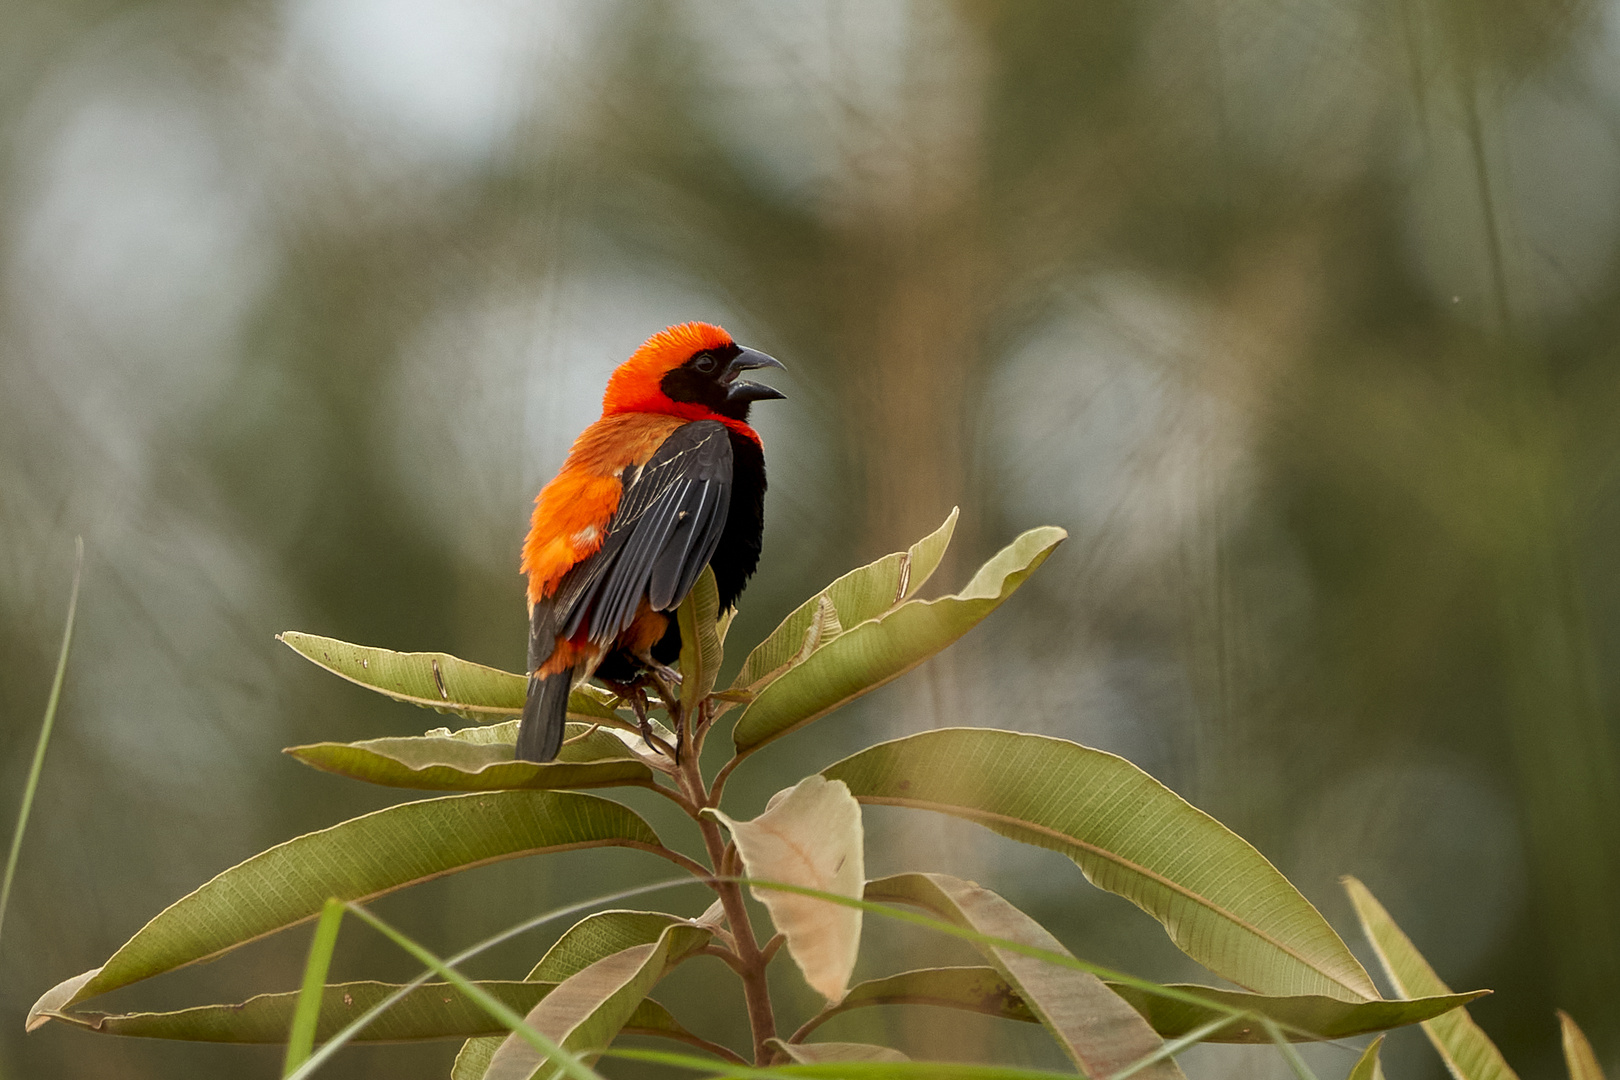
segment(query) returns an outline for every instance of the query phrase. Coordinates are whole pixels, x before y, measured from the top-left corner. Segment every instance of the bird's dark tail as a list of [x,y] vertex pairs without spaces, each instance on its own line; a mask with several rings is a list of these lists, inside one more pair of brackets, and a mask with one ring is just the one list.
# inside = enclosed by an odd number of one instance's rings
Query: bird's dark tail
[[556,757],[564,737],[568,702],[573,680],[572,669],[545,677],[531,675],[517,739],[516,759],[538,762],[549,762]]

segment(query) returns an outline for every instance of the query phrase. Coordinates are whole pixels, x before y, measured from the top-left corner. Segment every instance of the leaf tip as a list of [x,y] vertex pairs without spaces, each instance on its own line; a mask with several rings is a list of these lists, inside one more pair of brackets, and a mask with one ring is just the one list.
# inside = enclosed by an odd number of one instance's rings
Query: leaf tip
[[103,968],[97,967],[60,983],[45,992],[28,1012],[25,1022],[25,1031],[33,1031],[59,1015],[60,1011],[75,1000],[80,990],[100,973]]

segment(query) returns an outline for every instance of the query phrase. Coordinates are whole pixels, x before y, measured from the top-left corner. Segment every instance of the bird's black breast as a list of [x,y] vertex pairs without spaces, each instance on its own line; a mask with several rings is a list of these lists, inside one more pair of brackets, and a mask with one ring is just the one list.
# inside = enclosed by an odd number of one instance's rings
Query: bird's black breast
[[756,569],[762,545],[764,497],[766,489],[766,476],[762,447],[750,438],[728,429],[733,455],[732,491],[725,524],[718,544],[709,564],[714,572],[722,611],[734,606],[747,581]]
[[[762,546],[764,495],[767,487],[762,447],[752,440],[728,429],[733,457],[732,486],[725,524],[709,565],[715,574],[720,611],[733,607],[757,566]],[[672,619],[668,630],[650,652],[660,663],[673,664],[680,656],[681,640],[678,623]],[[628,671],[638,665],[622,653],[603,665],[607,677],[628,681]]]

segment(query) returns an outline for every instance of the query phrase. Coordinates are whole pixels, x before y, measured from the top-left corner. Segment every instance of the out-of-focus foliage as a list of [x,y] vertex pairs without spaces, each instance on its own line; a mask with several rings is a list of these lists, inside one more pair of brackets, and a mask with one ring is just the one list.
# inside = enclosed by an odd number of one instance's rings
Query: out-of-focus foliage
[[[1337,922],[1339,872],[1364,878],[1452,982],[1514,989],[1471,1010],[1512,1060],[1558,1066],[1554,1005],[1578,1017],[1610,1073],[1620,1041],[1620,770],[1613,675],[1620,667],[1620,370],[1614,348],[1620,308],[1620,7],[1592,0],[989,3],[523,3],[516,0],[300,0],[212,3],[21,0],[0,12],[0,684],[6,791],[19,793],[47,690],[75,533],[89,553],[75,654],[0,953],[0,1003],[19,1018],[41,984],[98,962],[175,895],[275,841],[381,805],[383,798],[277,756],[288,743],[401,735],[399,707],[332,688],[271,638],[289,625],[399,650],[438,649],[507,670],[520,665],[525,629],[516,555],[529,499],[595,411],[607,370],[656,327],[709,317],[791,365],[790,401],[761,418],[772,476],[765,555],[736,632],[753,641],[832,572],[918,536],[955,502],[971,508],[955,579],[1009,529],[1052,520],[1075,537],[983,633],[858,706],[842,726],[768,747],[736,782],[757,799],[877,736],[978,722],[1049,732],[1126,754],[1257,844]],[[1119,901],[1054,887],[1050,857],[978,844],[974,832],[896,818],[905,843],[868,853],[872,876],[928,865],[1011,884],[1009,897],[1054,930],[1117,925],[1117,964],[1169,979],[1187,974]],[[489,867],[382,907],[427,944],[638,879],[636,863],[562,858]],[[17,1023],[0,1031],[6,1075],[174,1076],[172,1047],[46,1030],[24,1041]],[[901,1041],[951,1056],[1036,1054],[1022,1027],[863,1009]],[[171,977],[175,1003],[226,999],[230,984],[297,986],[299,970],[279,952],[247,954]],[[380,1048],[353,1057],[349,1076],[444,1075],[449,1055]],[[393,952],[345,942],[333,978],[400,964]],[[1391,1076],[1436,1076],[1420,1049],[1393,1037],[1383,1051]],[[184,1049],[189,1068],[224,1071],[250,1059]],[[1249,1077],[1280,1068],[1269,1051],[1233,1067]]]
[[[1123,759],[1057,738],[984,728],[948,728],[877,744],[775,793],[760,816],[744,822],[725,812],[725,782],[755,747],[734,736],[734,756],[710,775],[703,748],[731,703],[710,693],[724,658],[714,574],[706,569],[681,603],[680,692],[654,675],[666,735],[653,737],[644,694],[589,702],[601,722],[565,743],[565,755],[599,734],[663,778],[620,777],[670,800],[702,832],[706,864],[665,846],[642,819],[616,801],[577,793],[522,790],[574,762],[552,762],[542,778],[464,767],[467,744],[515,752],[516,723],[358,744],[414,744],[399,756],[424,762],[424,787],[461,773],[486,792],[401,804],[284,842],[229,869],[158,914],[103,965],[48,988],[26,1017],[31,1032],[54,1020],[105,1033],[238,1043],[272,1042],[277,1019],[288,1029],[284,1076],[302,1080],[351,1042],[465,1037],[451,1080],[551,1075],[600,1080],[590,1066],[624,1034],[677,1039],[736,1066],[746,1058],[687,1029],[648,993],[699,953],[721,959],[743,986],[754,1066],[833,1061],[911,1061],[894,1046],[806,1039],[834,1016],[883,1004],[928,1004],[1040,1024],[1084,1076],[1184,1080],[1175,1056],[1201,1041],[1273,1043],[1301,1076],[1311,1075],[1291,1045],[1422,1023],[1450,1067],[1496,1049],[1459,1007],[1489,991],[1453,995],[1360,884],[1347,878],[1359,919],[1403,1000],[1385,1000],[1322,915],[1251,846]],[[442,960],[355,902],[515,856],[617,844],[666,858],[718,896],[700,918],[622,909],[598,910],[572,925],[529,973],[528,1015],[513,1010],[515,983],[468,980],[458,966],[532,927],[679,883],[665,881],[549,911]],[[1045,927],[994,891],[945,873],[907,873],[866,880],[863,804],[928,810],[977,822],[1006,837],[1069,854],[1091,882],[1152,914],[1191,960],[1252,992],[1156,983],[1075,958]],[[872,657],[916,655],[938,636],[934,621],[889,617],[927,604],[908,597],[906,571],[918,550],[945,554],[947,526],[910,549],[846,575],[791,613],[766,641],[804,628],[805,649],[749,685],[761,697],[805,670],[850,687],[845,704],[893,675]],[[299,995],[259,994],[240,1004],[120,1014],[84,1010],[82,1002],[202,959],[214,958],[319,914]],[[465,714],[452,684],[476,701],[509,676],[442,654],[393,654],[299,634],[284,635],[307,659],[398,701]],[[929,956],[956,940],[971,942],[991,968],[927,967],[850,987],[868,913],[939,931]],[[956,637],[989,615],[1065,536],[1048,526],[1026,532],[979,569],[963,594],[938,602]],[[325,983],[345,912],[384,934],[429,968],[409,984]],[[902,569],[883,610],[849,630],[804,624],[798,613],[860,596],[890,566]],[[822,1002],[794,1019],[771,995],[769,965],[784,951]],[[762,947],[735,873],[746,878],[776,934]],[[802,694],[781,733],[827,715],[826,703]],[[1005,1067],[985,1070],[986,1079],[1070,1075]],[[423,997],[422,982],[441,974],[455,991]],[[951,1065],[936,1058],[914,1075],[931,1077]],[[964,614],[962,596],[994,599]],[[1376,1042],[1357,1067],[1376,1069]],[[423,665],[440,693],[424,695]],[[908,916],[885,904],[923,908]]]

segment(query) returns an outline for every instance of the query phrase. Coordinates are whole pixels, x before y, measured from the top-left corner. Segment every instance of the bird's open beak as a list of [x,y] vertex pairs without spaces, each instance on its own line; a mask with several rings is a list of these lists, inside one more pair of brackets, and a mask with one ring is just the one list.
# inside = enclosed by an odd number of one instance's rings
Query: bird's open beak
[[786,395],[774,388],[760,383],[736,379],[740,372],[765,368],[785,369],[783,364],[769,355],[744,347],[728,364],[722,375],[721,381],[728,385],[727,402],[747,402],[776,399],[784,399]]

